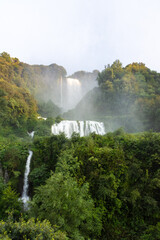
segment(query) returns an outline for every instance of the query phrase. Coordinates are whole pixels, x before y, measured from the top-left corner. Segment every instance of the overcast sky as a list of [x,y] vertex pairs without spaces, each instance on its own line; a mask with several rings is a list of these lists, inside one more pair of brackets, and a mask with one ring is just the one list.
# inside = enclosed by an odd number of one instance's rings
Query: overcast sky
[[143,62],[151,69],[160,72],[160,0],[0,0],[0,52],[6,51],[13,57],[17,57],[22,61],[31,64],[42,64],[47,65],[54,63],[64,66],[69,74],[79,70],[91,71],[95,69],[102,70],[106,64],[111,64],[114,60],[118,59],[122,62],[123,66],[133,62]]

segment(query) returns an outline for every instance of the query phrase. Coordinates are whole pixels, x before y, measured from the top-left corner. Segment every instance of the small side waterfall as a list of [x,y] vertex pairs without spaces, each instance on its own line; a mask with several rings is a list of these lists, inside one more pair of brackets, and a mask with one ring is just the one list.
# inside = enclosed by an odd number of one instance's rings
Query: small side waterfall
[[34,133],[35,133],[33,130],[30,134],[28,131],[28,135],[32,138],[34,137]]
[[[24,178],[24,182],[22,195],[21,199],[22,199],[24,205],[24,209],[27,210],[28,206],[28,203],[27,202],[29,201],[28,190],[29,186],[28,182],[28,178],[30,171],[30,165],[33,153],[30,149],[29,151],[29,154],[27,158],[25,169]],[[30,133],[28,133],[31,138],[35,137],[34,136],[34,131]]]
[[71,138],[73,132],[78,133],[79,133],[81,137],[89,135],[91,133],[95,132],[96,134],[103,135],[105,134],[105,128],[103,122],[89,121],[72,121],[64,120],[66,121],[61,121],[60,123],[52,125],[52,130],[51,128],[52,134],[57,135],[61,133],[62,132],[64,132],[67,138]]
[[27,159],[25,171],[24,178],[24,183],[23,187],[22,200],[24,204],[24,208],[27,209],[27,202],[29,201],[28,190],[29,185],[28,182],[28,177],[30,170],[30,166],[31,160],[33,153],[33,152],[29,150],[29,154]]

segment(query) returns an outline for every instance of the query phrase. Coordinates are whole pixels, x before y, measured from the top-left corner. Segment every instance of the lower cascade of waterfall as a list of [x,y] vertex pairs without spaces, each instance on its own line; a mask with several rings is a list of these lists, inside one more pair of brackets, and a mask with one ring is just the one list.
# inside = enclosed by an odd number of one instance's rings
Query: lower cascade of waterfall
[[30,166],[31,160],[33,153],[33,152],[29,150],[29,153],[26,164],[24,178],[24,183],[23,187],[22,198],[21,198],[24,204],[24,208],[27,209],[28,204],[26,203],[29,201],[28,190],[29,185],[28,182],[28,177],[30,170]]
[[[21,198],[24,205],[24,209],[27,210],[28,208],[28,204],[27,202],[29,201],[28,190],[29,186],[28,182],[28,178],[30,171],[30,165],[33,153],[30,149],[29,152],[29,154],[27,158],[25,169],[24,178],[24,182],[22,196]],[[27,134],[32,138],[34,137],[34,131],[30,133]]]
[[103,122],[91,121],[74,121],[64,120],[57,124],[52,125],[51,132],[52,130],[52,134],[57,135],[63,132],[66,136],[67,138],[71,138],[73,132],[81,134],[80,135],[80,137],[87,136],[91,133],[95,132],[96,134],[103,135],[105,134],[105,128]]

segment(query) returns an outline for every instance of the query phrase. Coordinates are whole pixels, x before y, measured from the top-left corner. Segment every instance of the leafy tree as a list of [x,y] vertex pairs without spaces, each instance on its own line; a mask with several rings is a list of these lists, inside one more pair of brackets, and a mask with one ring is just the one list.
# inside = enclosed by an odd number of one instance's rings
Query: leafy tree
[[73,177],[65,176],[61,173],[55,173],[46,181],[46,185],[38,187],[34,196],[33,199],[31,211],[35,216],[41,219],[47,219],[53,224],[59,226],[60,229],[66,231],[72,239],[85,239],[90,237],[94,237],[100,234],[101,230],[101,222],[96,209],[95,210],[94,204],[88,193],[88,185],[86,184],[79,188]]
[[14,217],[14,218],[18,218],[21,212],[22,207],[22,203],[18,200],[18,194],[9,186],[6,186],[2,192],[2,195],[0,197],[0,218],[3,219],[7,219],[9,213],[12,212]]

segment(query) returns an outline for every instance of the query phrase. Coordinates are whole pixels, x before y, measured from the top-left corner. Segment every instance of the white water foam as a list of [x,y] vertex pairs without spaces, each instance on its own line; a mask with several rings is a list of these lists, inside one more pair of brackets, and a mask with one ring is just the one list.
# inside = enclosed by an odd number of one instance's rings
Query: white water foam
[[51,132],[52,130],[52,134],[57,135],[61,133],[65,133],[65,134],[67,138],[71,138],[73,132],[78,133],[79,133],[81,137],[86,136],[87,136],[91,133],[95,132],[96,134],[103,135],[105,134],[105,128],[103,122],[91,121],[74,121],[64,120],[57,124],[52,125]]
[[29,133],[28,131],[28,134],[32,139],[34,136],[35,131],[33,131]]
[[33,152],[29,150],[29,153],[26,164],[24,178],[24,182],[22,196],[22,200],[24,204],[24,209],[27,209],[28,205],[27,202],[29,201],[28,190],[29,185],[28,182],[28,177],[30,170],[30,166],[31,160],[33,153]]

